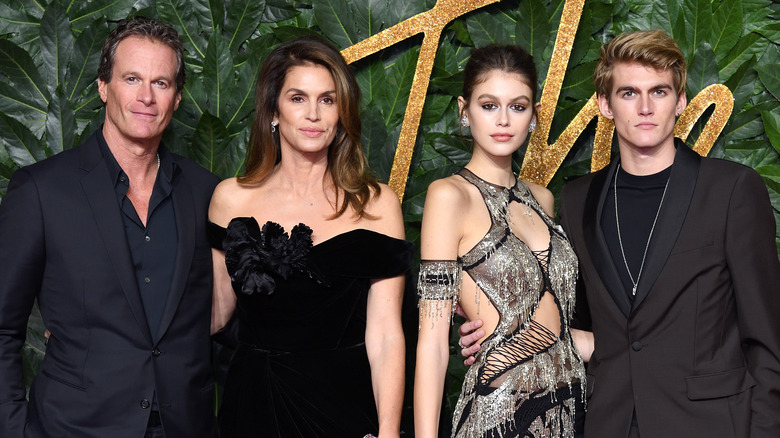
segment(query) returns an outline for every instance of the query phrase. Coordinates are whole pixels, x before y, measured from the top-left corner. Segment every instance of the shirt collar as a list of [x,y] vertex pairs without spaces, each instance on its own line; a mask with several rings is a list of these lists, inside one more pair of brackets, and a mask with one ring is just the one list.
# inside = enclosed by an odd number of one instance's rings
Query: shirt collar
[[[105,139],[102,133],[102,124],[97,133],[97,138],[100,149],[107,165],[112,182],[115,186],[119,183],[120,177],[125,173],[116,160],[109,148]],[[169,185],[172,183],[174,176],[177,172],[178,165],[174,154],[170,153],[165,146],[161,143],[157,151],[160,161],[160,168],[162,177]]]

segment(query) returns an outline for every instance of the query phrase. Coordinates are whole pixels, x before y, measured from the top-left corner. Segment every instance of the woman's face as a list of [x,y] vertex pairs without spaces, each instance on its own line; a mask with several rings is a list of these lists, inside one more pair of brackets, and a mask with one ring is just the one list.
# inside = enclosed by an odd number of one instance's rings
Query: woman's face
[[285,151],[296,152],[304,155],[321,153],[327,150],[337,132],[339,117],[336,99],[336,86],[331,74],[325,67],[314,64],[306,64],[288,69],[278,100],[279,113],[272,119],[278,123],[282,153],[285,157]]
[[531,89],[526,83],[523,75],[497,70],[486,73],[483,81],[475,86],[468,102],[462,97],[458,98],[459,107],[469,123],[474,145],[474,152],[498,157],[511,155],[522,145],[529,133],[528,129],[531,122],[535,117]]

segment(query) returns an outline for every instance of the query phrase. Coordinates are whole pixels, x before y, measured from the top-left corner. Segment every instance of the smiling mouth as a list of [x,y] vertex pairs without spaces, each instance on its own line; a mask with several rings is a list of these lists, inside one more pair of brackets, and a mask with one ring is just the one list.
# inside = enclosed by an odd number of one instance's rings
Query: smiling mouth
[[133,114],[139,117],[146,118],[155,118],[156,116],[156,114],[147,113],[137,112],[133,112]]

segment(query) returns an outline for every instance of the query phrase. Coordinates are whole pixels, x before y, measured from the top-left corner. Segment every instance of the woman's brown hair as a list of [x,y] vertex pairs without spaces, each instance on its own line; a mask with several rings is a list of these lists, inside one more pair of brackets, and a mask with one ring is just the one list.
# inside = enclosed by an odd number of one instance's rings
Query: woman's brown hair
[[[261,182],[268,178],[281,159],[279,131],[272,132],[271,122],[279,110],[278,101],[287,74],[292,67],[310,64],[322,66],[330,72],[336,86],[336,101],[339,117],[337,132],[328,150],[328,172],[337,192],[337,211],[334,217],[340,216],[351,206],[358,217],[368,216],[365,210],[373,195],[380,190],[375,178],[371,175],[361,143],[361,123],[359,115],[360,89],[353,74],[338,50],[321,38],[314,36],[305,36],[282,44],[272,51],[262,65],[256,86],[255,97],[255,116],[252,124],[244,174],[238,177],[238,182],[248,184]],[[343,192],[343,200],[338,198]]]

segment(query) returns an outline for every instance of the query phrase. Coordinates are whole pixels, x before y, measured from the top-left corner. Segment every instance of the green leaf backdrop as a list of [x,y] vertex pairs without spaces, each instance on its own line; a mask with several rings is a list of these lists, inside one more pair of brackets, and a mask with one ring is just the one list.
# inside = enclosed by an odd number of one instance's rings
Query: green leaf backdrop
[[[163,139],[170,148],[193,159],[223,178],[241,173],[253,109],[254,82],[259,65],[269,51],[280,42],[313,32],[324,36],[342,49],[433,7],[436,0],[6,0],[0,4],[0,200],[14,170],[75,146],[99,126],[104,116],[96,85],[97,67],[101,44],[117,20],[132,15],[143,15],[172,23],[184,39],[188,79],[180,107]],[[780,232],[780,2],[771,0],[627,0],[586,0],[552,127],[550,141],[554,141],[594,92],[591,76],[600,45],[618,33],[637,29],[662,28],[672,35],[680,44],[689,62],[688,99],[712,83],[724,83],[734,92],[735,110],[709,155],[742,163],[759,170],[768,186]],[[533,53],[543,86],[565,0],[504,0],[456,19],[446,27],[439,44],[403,203],[408,239],[417,241],[425,192],[429,182],[452,173],[469,159],[469,141],[459,134],[455,96],[459,94],[463,67],[471,48],[493,43],[518,43]],[[374,171],[385,182],[389,175],[422,38],[420,34],[352,64],[362,90],[363,143]],[[548,187],[557,195],[566,180],[588,172],[595,122],[590,122]],[[25,351],[25,377],[32,378],[43,356],[42,324],[37,313],[31,319]],[[404,312],[411,370],[416,329],[413,278],[411,274]],[[453,358],[445,405],[451,405],[458,394],[463,368],[459,359]],[[706,121],[709,111],[694,129],[688,141],[692,144]],[[514,160],[519,168],[524,152],[522,148]]]

